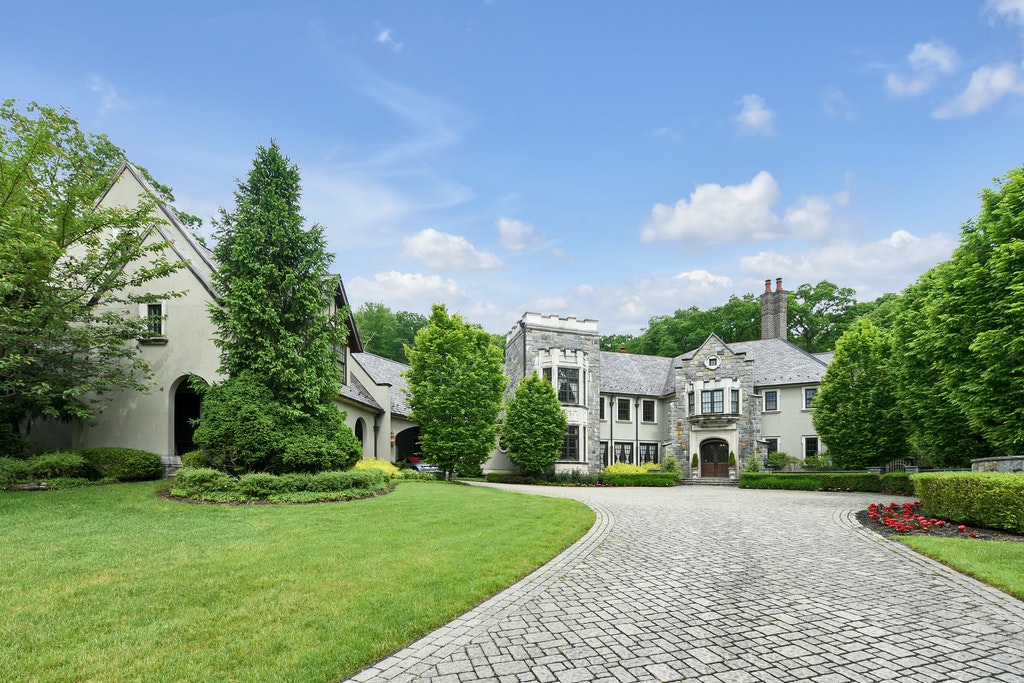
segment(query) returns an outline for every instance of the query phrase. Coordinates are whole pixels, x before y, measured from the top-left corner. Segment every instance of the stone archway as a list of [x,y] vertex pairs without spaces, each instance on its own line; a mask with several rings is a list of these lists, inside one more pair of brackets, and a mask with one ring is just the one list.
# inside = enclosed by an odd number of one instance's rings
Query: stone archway
[[728,477],[728,461],[729,447],[726,441],[719,439],[709,439],[700,445],[701,477]]

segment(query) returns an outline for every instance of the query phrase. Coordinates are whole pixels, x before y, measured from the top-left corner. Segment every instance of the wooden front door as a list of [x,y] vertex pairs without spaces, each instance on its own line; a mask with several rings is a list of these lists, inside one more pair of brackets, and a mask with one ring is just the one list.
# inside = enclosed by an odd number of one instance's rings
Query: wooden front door
[[728,477],[728,444],[724,441],[708,441],[700,445],[701,457],[701,477],[719,477],[724,478]]

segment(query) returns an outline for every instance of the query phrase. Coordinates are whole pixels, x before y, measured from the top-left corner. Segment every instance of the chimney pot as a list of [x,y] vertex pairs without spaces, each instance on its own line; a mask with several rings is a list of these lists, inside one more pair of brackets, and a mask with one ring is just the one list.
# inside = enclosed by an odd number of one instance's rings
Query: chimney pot
[[780,277],[776,279],[776,291],[782,291],[782,278]]
[[771,290],[771,280],[766,278],[765,283],[765,292],[770,294]]
[[619,352],[622,353],[626,353],[627,351],[625,346],[621,346]]

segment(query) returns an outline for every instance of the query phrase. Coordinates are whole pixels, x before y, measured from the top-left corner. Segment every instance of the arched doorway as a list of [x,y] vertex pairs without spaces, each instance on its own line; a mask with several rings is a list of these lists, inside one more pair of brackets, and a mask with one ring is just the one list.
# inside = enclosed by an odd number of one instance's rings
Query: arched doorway
[[407,459],[410,457],[423,457],[419,443],[420,431],[419,427],[412,427],[399,432],[395,437],[395,462]]
[[704,441],[700,446],[701,462],[701,477],[728,477],[728,461],[729,447],[726,441],[718,439]]
[[365,455],[366,450],[365,435],[366,431],[365,422],[362,418],[357,418],[354,429],[354,435],[359,442]]
[[195,450],[194,435],[196,427],[194,421],[200,417],[202,404],[201,398],[191,386],[191,378],[187,377],[180,380],[174,393],[173,423],[174,435],[174,454],[178,456]]

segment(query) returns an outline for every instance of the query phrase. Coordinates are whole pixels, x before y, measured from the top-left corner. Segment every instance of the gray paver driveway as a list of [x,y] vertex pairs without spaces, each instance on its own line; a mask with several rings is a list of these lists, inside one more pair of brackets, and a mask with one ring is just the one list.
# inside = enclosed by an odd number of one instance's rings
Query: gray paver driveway
[[571,489],[547,487],[514,487],[518,490],[580,499],[598,511],[598,523],[583,539],[537,572],[449,624],[349,680],[356,681],[507,682],[636,681],[813,681],[824,683],[851,681],[1024,681],[1024,604],[860,527],[852,514],[880,496],[692,487],[665,489]]

